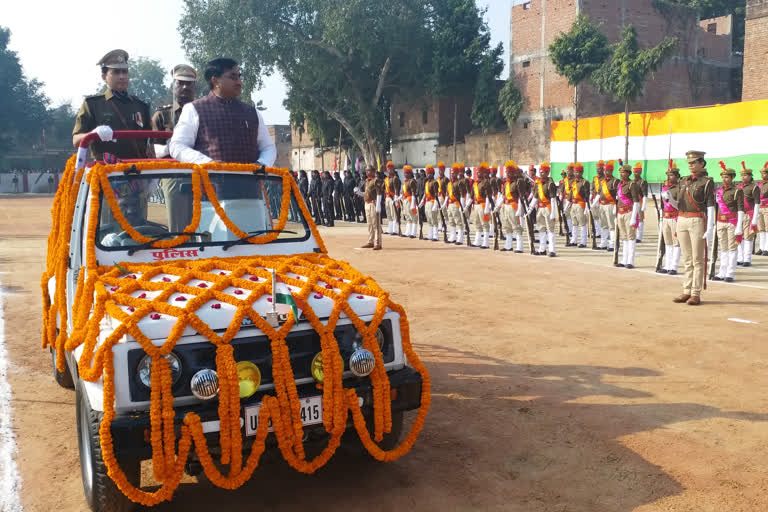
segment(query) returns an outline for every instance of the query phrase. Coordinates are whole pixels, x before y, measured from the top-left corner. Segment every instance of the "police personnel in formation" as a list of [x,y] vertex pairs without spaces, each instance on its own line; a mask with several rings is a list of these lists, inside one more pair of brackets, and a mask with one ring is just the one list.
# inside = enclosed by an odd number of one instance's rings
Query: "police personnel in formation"
[[505,163],[506,179],[502,186],[502,190],[499,196],[500,209],[503,230],[505,234],[505,244],[502,251],[513,251],[517,253],[523,253],[523,221],[525,212],[521,198],[526,196],[528,192],[527,181],[522,175],[522,170],[511,160]]
[[742,239],[744,215],[744,192],[733,184],[737,172],[733,169],[727,168],[724,162],[720,160],[722,185],[716,192],[716,201],[718,209],[716,226],[719,249],[720,264],[719,270],[712,280],[720,281],[733,282],[736,266],[737,248]]
[[555,230],[557,186],[549,176],[551,169],[548,163],[544,161],[539,168],[539,175],[533,185],[532,198],[529,210],[536,212],[536,222],[538,226],[539,234],[539,246],[536,255],[546,255],[549,247],[549,257],[556,257],[556,234]]
[[567,204],[570,209],[570,216],[573,236],[572,240],[573,244],[577,244],[579,248],[586,248],[588,239],[589,227],[588,229],[589,215],[589,209],[587,205],[590,194],[590,184],[583,177],[584,167],[582,163],[575,163],[574,168],[574,176],[570,181],[570,193],[567,199]]
[[647,198],[649,187],[648,182],[642,178],[642,163],[639,162],[634,165],[633,171],[634,175],[633,180],[634,185],[638,188],[638,192],[640,196],[641,202],[640,210],[638,220],[637,237],[636,241],[638,243],[642,242],[644,229],[645,215],[647,204]]
[[602,231],[600,247],[609,251],[613,251],[616,240],[616,193],[618,186],[618,179],[613,177],[614,165],[614,161],[607,161],[604,167],[604,176],[600,183],[599,195],[594,200],[599,202],[600,220],[600,224]]
[[767,161],[761,172],[762,183],[760,187],[760,196],[758,221],[759,243],[759,249],[756,254],[763,256],[768,256],[768,163]]
[[388,161],[386,165],[387,176],[384,181],[385,191],[385,198],[386,214],[388,221],[388,227],[385,234],[394,235],[398,234],[400,221],[398,214],[398,208],[396,204],[396,200],[400,193],[401,182],[396,172],[394,162]]
[[672,161],[667,172],[667,179],[663,185],[661,193],[662,209],[662,228],[661,230],[664,241],[665,249],[665,262],[662,269],[659,269],[659,273],[671,275],[676,275],[681,253],[680,246],[676,235],[677,231],[678,210],[677,189],[680,176],[679,170]]
[[[465,232],[465,226],[463,212],[466,206],[466,201],[467,191],[463,182],[463,165],[458,163],[453,163],[451,170],[451,176],[446,186],[446,199],[443,206],[445,212],[448,231],[448,242],[458,245],[462,245],[464,241]],[[470,236],[467,232],[466,236]]]
[[358,188],[358,194],[362,194],[365,206],[369,238],[367,244],[361,248],[370,248],[374,250],[382,250],[382,238],[381,215],[384,192],[384,185],[382,180],[377,177],[376,171],[373,166],[367,166],[366,173],[367,178],[365,184],[364,191],[360,192]]
[[470,216],[472,227],[475,232],[475,236],[473,246],[485,249],[489,249],[490,219],[491,207],[488,199],[492,194],[492,186],[488,180],[489,172],[488,164],[483,162],[476,169],[476,180],[471,186],[469,199],[472,203],[472,207]]
[[440,186],[435,179],[435,165],[428,165],[426,169],[427,178],[424,184],[424,191],[419,206],[424,208],[424,215],[426,218],[428,231],[424,238],[437,242],[440,240],[439,236],[440,224],[438,219],[440,218]]
[[154,156],[154,149],[144,139],[124,139],[112,142],[114,130],[151,130],[149,105],[135,96],[128,94],[129,80],[128,52],[119,49],[111,51],[102,57],[97,64],[101,67],[102,79],[107,87],[103,93],[87,96],[78,112],[73,129],[73,145],[77,148],[84,137],[91,132],[96,133],[101,140],[90,145],[90,153],[95,160],[104,160],[104,153],[108,153],[119,159],[149,158]]
[[616,193],[617,219],[618,228],[621,238],[622,257],[621,262],[617,262],[616,266],[630,269],[634,268],[636,236],[636,232],[638,224],[638,218],[640,211],[640,198],[639,194],[640,186],[629,180],[632,170],[632,166],[626,164],[621,166],[620,171],[620,180],[618,184]]
[[417,234],[419,219],[419,214],[417,206],[417,182],[414,177],[413,168],[409,165],[403,166],[404,179],[398,200],[399,200],[401,211],[401,222],[405,224],[406,228],[405,233],[401,235],[412,238],[417,238]]
[[[600,202],[599,202],[604,174],[605,163],[603,160],[599,160],[596,165],[596,174],[593,178],[592,182],[590,204],[590,208],[594,222],[594,228],[596,232],[596,236],[602,239],[602,230],[600,221],[602,208]],[[603,248],[602,242],[596,249]]]
[[677,233],[685,269],[682,294],[673,300],[677,303],[686,303],[690,305],[699,305],[701,293],[704,286],[706,274],[706,248],[713,235],[715,218],[714,182],[709,177],[705,176],[706,168],[705,152],[691,150],[686,155],[691,175],[682,180],[678,186],[674,197],[678,202],[679,213],[677,227]]
[[747,168],[744,161],[742,161],[741,182],[738,187],[743,190],[745,214],[743,222],[743,238],[737,249],[737,265],[747,267],[751,266],[753,249],[757,233],[760,198],[760,192],[759,188],[753,179],[753,170]]

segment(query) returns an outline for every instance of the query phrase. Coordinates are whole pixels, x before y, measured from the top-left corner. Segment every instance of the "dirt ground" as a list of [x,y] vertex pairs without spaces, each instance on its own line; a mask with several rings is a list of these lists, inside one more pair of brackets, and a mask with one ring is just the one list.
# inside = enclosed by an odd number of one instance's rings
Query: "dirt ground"
[[[737,285],[711,283],[700,308],[670,302],[680,291],[681,279],[651,273],[655,236],[647,235],[634,271],[612,268],[608,254],[562,248],[557,259],[453,247],[431,242],[385,237],[383,252],[353,250],[365,241],[363,225],[338,224],[334,229],[322,229],[330,254],[375,277],[408,312],[413,340],[433,378],[433,404],[422,435],[412,451],[396,463],[379,464],[340,454],[314,476],[297,474],[277,457],[264,462],[251,481],[236,491],[225,491],[189,477],[171,501],[156,510],[311,510],[388,510],[609,511],[768,511],[768,397],[768,350],[762,317],[768,304],[768,258],[757,257],[755,268],[737,271]],[[22,482],[21,500],[26,511],[85,511],[77,450],[74,393],[59,388],[52,379],[49,353],[40,349],[40,280],[49,225],[50,198],[11,199],[1,198],[0,207],[0,278],[2,282],[18,464]],[[756,323],[733,322],[731,317]]]

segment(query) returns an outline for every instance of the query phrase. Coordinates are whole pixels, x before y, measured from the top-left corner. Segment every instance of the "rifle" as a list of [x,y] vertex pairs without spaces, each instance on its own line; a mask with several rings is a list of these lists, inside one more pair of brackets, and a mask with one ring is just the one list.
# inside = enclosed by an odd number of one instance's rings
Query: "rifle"
[[466,241],[467,247],[471,247],[472,246],[470,238],[470,229],[467,217],[465,213],[463,207],[462,209],[460,205],[460,210],[463,222],[464,222],[466,233]]
[[[441,219],[443,230],[444,243],[448,243],[447,231],[447,227],[445,219],[443,212],[443,210],[440,204],[439,195],[436,200],[438,201],[438,211]],[[448,199],[446,195],[445,201],[449,200]]]
[[419,240],[423,240],[423,226],[422,213],[426,214],[426,203],[424,207],[418,207],[417,211],[419,220]]
[[619,254],[620,238],[620,231],[618,221],[618,202],[614,205],[616,209],[615,222],[615,232],[614,249],[613,262],[614,266],[618,265]]
[[594,216],[592,212],[592,208],[590,208],[589,214],[589,218],[590,224],[592,231],[592,250],[596,250],[597,248],[597,241],[596,224]]
[[527,201],[524,193],[519,193],[519,200],[522,204],[522,207],[525,212],[524,216],[527,230],[530,242],[531,251],[531,255],[535,255],[535,239],[533,225],[533,220],[528,212],[527,213],[528,208]]
[[[663,232],[663,226],[662,211],[659,207],[655,194],[651,192],[655,207],[657,212],[658,224],[658,232],[659,240],[657,246],[657,257],[656,272],[658,273],[662,269],[663,263],[663,259],[665,255],[666,247],[664,243]],[[662,207],[663,205],[663,199],[662,201]]]
[[401,205],[400,201],[396,198],[394,198],[393,201],[394,208],[397,219],[395,219],[397,227],[397,235],[401,237],[403,236],[401,230],[401,217],[402,219]]
[[567,243],[570,244],[571,238],[571,231],[568,226],[567,222],[567,218],[565,216],[565,211],[563,207],[563,204],[559,197],[555,197],[558,210],[559,223],[560,227],[560,236],[563,236],[563,224],[565,224],[565,229],[567,236]]
[[497,216],[494,211],[495,207],[495,203],[491,197],[492,196],[488,196],[487,200],[491,203],[491,215],[492,221],[494,225],[493,229],[494,231],[494,246],[493,250],[498,252],[499,248],[499,237],[500,239],[499,230],[499,224],[497,221]]
[[719,243],[717,231],[717,217],[719,208],[717,202],[715,204],[715,224],[713,230],[713,238],[712,259],[709,272],[706,272],[706,267],[708,259],[707,253],[708,247],[708,240],[705,244],[705,272],[704,289],[706,289],[706,285],[707,275],[708,274],[710,280],[714,278],[718,252],[718,247]]

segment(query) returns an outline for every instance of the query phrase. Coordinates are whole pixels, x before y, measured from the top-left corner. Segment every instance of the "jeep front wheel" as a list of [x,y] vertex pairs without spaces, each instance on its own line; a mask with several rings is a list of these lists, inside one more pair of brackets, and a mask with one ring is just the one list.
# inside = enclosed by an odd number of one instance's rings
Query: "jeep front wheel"
[[[102,456],[100,443],[99,428],[103,414],[92,409],[83,387],[80,384],[77,388],[77,399],[76,404],[79,452],[83,485],[86,500],[92,512],[128,512],[134,510],[136,505],[123,494],[108,475]],[[140,458],[125,458],[118,461],[120,466],[131,484],[138,486],[140,482]]]

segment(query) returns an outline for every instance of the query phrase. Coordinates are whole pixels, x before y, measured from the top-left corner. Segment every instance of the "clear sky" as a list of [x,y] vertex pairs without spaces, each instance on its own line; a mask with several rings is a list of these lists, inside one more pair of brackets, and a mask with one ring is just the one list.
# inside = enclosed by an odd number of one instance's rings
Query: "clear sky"
[[[78,108],[84,95],[93,93],[101,78],[96,62],[108,51],[117,48],[125,49],[131,57],[143,56],[157,59],[168,69],[179,63],[187,62],[177,29],[182,10],[182,0],[131,0],[127,2],[106,2],[102,0],[78,0],[71,2],[56,0],[23,0],[19,2],[8,2],[3,6],[0,24],[12,30],[10,48],[17,52],[28,78],[37,78],[45,83],[44,90],[56,106],[70,101]],[[495,44],[502,41],[505,45],[505,69],[501,78],[506,78],[508,74],[509,23],[511,0],[476,0],[478,5],[489,9],[485,19],[489,22]],[[269,124],[288,124],[288,114],[282,106],[286,86],[280,77],[274,76],[265,80],[263,89],[254,93],[254,101],[262,100],[267,109],[263,114]]]

